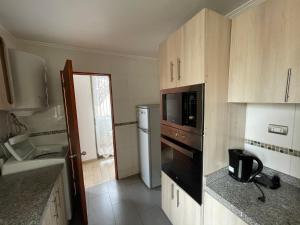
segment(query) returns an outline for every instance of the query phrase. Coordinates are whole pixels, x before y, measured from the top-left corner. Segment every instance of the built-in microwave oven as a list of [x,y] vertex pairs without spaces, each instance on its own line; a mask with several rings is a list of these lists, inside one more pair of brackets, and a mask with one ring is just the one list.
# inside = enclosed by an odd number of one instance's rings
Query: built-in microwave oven
[[204,93],[205,84],[201,84],[197,85],[189,86],[177,88],[167,89],[161,91],[161,123],[167,125],[175,127],[181,129],[202,134],[203,132],[204,108]]

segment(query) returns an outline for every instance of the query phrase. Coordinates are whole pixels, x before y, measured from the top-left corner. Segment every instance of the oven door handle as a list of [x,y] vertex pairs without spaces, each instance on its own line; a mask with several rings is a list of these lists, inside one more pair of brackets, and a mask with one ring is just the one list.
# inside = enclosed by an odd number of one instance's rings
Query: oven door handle
[[193,150],[188,150],[170,141],[163,137],[161,137],[161,142],[167,145],[177,151],[192,159],[194,159],[196,154],[197,154],[197,151]]

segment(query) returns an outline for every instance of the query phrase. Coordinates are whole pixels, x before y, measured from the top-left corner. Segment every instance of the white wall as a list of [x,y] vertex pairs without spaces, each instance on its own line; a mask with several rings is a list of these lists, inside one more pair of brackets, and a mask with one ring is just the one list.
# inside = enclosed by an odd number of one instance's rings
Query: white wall
[[[112,75],[112,86],[115,123],[131,122],[136,120],[135,106],[139,104],[155,103],[159,103],[159,77],[157,60],[148,58],[112,55],[93,52],[83,51],[78,49],[53,47],[45,46],[29,42],[18,42],[18,49],[38,55],[44,58],[47,64],[50,101],[51,108],[47,111],[36,114],[26,119],[26,123],[29,125],[32,132],[38,132],[56,129],[65,129],[65,120],[63,116],[63,101],[61,91],[61,84],[59,71],[63,69],[64,65],[66,59],[71,59],[73,62],[74,71],[107,73]],[[130,125],[128,126],[116,127],[116,145],[118,164],[118,173],[121,178],[138,173],[138,159],[136,125]],[[53,135],[34,138],[37,143],[48,142],[48,140],[60,142],[66,141],[65,134],[57,134],[54,139]]]
[[97,154],[95,134],[94,116],[93,111],[93,101],[92,96],[91,81],[90,76],[76,75],[74,78],[74,83],[76,103],[77,114],[80,142],[81,152],[85,151],[87,154],[82,156],[83,161],[97,159]]
[[[292,149],[300,151],[300,143],[299,139],[300,135],[300,106],[292,104],[248,104],[247,106],[246,125],[245,138],[256,141],[281,147],[288,149]],[[269,150],[261,147],[245,144],[245,149],[254,153],[261,159],[265,166],[269,167],[284,173],[300,178],[300,157]],[[289,130],[287,136],[276,134],[268,133],[268,124],[273,124],[287,126]]]

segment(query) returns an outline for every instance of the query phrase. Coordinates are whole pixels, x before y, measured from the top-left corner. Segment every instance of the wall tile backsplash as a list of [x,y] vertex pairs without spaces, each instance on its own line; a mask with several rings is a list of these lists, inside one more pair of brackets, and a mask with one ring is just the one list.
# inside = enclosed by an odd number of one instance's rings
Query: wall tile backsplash
[[295,121],[294,133],[293,142],[293,147],[298,150],[300,150],[300,105],[298,105],[296,106]]
[[[292,104],[285,105],[281,104],[247,104],[245,139],[245,149],[257,155],[261,159],[265,166],[266,166],[284,173],[300,178],[300,111],[300,106]],[[288,127],[288,134],[284,135],[269,133],[268,128],[269,124],[274,124]]]
[[[293,139],[293,133],[295,114],[295,105],[263,104],[247,104],[246,123],[246,128],[245,135],[246,139],[248,139],[270,144],[287,148],[291,148],[292,143]],[[268,132],[268,128],[269,124],[273,124],[287,126],[289,129],[287,136],[270,133]]]
[[266,149],[266,150],[278,152],[284,154],[290,155],[293,156],[300,157],[300,152],[299,150],[287,148],[270,144],[265,143],[253,140],[245,139],[245,144],[246,144],[250,145],[255,146]]

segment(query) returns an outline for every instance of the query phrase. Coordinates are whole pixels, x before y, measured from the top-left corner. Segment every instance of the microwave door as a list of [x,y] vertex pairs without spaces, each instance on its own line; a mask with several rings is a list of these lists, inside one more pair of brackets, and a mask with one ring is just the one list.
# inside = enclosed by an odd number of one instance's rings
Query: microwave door
[[182,125],[182,94],[180,93],[173,93],[171,94],[167,94],[166,97],[166,116],[167,121],[180,125]]

